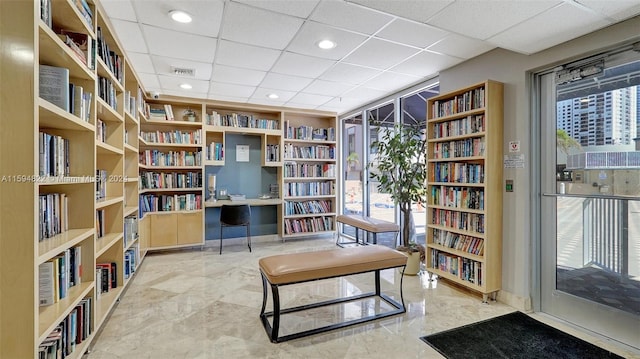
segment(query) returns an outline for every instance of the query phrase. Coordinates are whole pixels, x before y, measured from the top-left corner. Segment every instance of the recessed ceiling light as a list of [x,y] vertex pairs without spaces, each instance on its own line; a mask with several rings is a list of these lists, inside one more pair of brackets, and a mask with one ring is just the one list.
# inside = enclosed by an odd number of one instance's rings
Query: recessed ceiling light
[[192,89],[192,85],[191,85],[187,83],[184,83],[179,86],[183,89]]
[[280,97],[277,94],[273,93],[269,94],[266,96],[271,99],[276,99]]
[[334,41],[326,39],[324,40],[322,40],[317,43],[317,46],[322,49],[330,49],[335,48],[337,44]]
[[182,23],[190,23],[192,20],[192,16],[187,13],[183,11],[177,10],[173,10],[169,12],[170,17],[171,17],[174,21]]

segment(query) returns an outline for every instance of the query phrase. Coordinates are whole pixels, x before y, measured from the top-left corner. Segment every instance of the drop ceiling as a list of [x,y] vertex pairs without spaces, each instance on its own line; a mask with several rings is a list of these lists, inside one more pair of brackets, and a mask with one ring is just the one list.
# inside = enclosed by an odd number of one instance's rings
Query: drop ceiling
[[[125,51],[145,89],[167,95],[330,111],[342,113],[435,76],[438,72],[498,47],[524,54],[531,54],[640,14],[640,1],[572,0],[348,0],[101,0],[102,4]],[[194,19],[188,24],[174,22],[168,15],[171,10],[183,10]],[[333,40],[337,45],[329,50],[320,49],[316,44],[323,39]],[[194,76],[177,75],[175,68],[194,69]],[[192,88],[185,90],[179,86],[186,83]],[[277,99],[268,98],[269,94],[277,94]]]

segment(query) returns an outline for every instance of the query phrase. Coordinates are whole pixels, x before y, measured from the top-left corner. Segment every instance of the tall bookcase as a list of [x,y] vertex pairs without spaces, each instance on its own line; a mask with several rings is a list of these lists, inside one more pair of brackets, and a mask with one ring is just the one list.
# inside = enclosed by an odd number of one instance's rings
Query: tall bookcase
[[426,264],[427,271],[483,294],[483,301],[487,301],[489,295],[494,296],[501,287],[502,235],[502,179],[503,119],[503,83],[488,80],[462,89],[430,98],[427,105],[428,167],[427,243]]
[[203,191],[203,156],[204,136],[202,126],[202,104],[177,101],[148,100],[144,114],[141,118],[139,143],[140,211],[143,217],[149,217],[148,241],[149,249],[166,249],[200,245],[204,244]]
[[[127,174],[137,172],[137,149],[131,165],[131,150],[138,142],[126,142],[125,130],[137,133],[135,116],[128,118],[123,103],[127,87],[139,87],[132,71],[127,76],[125,58],[97,3],[78,0],[0,2],[0,30],[4,40],[0,45],[0,70],[3,75],[3,89],[0,100],[2,118],[0,128],[0,249],[0,358],[36,358],[41,348],[46,351],[61,345],[60,330],[68,331],[64,349],[70,358],[81,357],[127,284],[132,272],[141,260],[139,253],[132,257],[138,241],[135,223],[127,227],[125,215],[137,212],[137,195],[131,200]],[[119,58],[118,65],[102,60],[91,60],[92,51],[71,46],[69,37],[75,37],[74,43],[85,40],[96,45],[99,36]],[[102,286],[102,273],[108,276],[107,288]],[[103,92],[106,82],[110,82],[108,95]],[[102,264],[110,266],[103,271]],[[125,233],[129,239],[125,246]]]
[[284,116],[284,150],[283,179],[282,192],[284,201],[282,217],[281,234],[283,239],[320,234],[333,233],[335,229],[336,206],[337,166],[336,118],[332,116],[315,115],[307,113],[292,113],[286,112]]

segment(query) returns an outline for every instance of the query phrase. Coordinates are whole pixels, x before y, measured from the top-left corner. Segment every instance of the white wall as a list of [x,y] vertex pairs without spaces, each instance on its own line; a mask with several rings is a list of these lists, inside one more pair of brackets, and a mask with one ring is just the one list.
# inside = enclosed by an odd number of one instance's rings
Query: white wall
[[532,272],[535,268],[532,262],[532,250],[535,238],[531,236],[532,219],[530,193],[533,189],[532,177],[537,175],[536,169],[531,167],[531,116],[529,82],[531,73],[543,68],[548,68],[635,41],[640,41],[640,16],[639,16],[538,53],[528,56],[501,49],[496,49],[441,72],[439,76],[441,94],[490,79],[504,83],[504,154],[508,153],[506,144],[512,140],[519,140],[521,145],[521,153],[525,155],[525,169],[504,169],[504,179],[514,179],[514,193],[503,193],[503,269],[502,274],[503,292],[499,296],[508,303],[522,310],[528,309],[532,294]]

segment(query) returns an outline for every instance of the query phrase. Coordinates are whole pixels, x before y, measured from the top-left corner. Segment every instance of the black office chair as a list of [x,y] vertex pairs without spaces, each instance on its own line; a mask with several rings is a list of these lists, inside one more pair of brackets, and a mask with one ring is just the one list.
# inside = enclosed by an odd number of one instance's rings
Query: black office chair
[[238,226],[246,226],[249,250],[251,251],[250,221],[251,217],[251,213],[250,206],[245,204],[246,205],[222,205],[220,212],[220,255],[222,252],[222,238],[223,227]]

